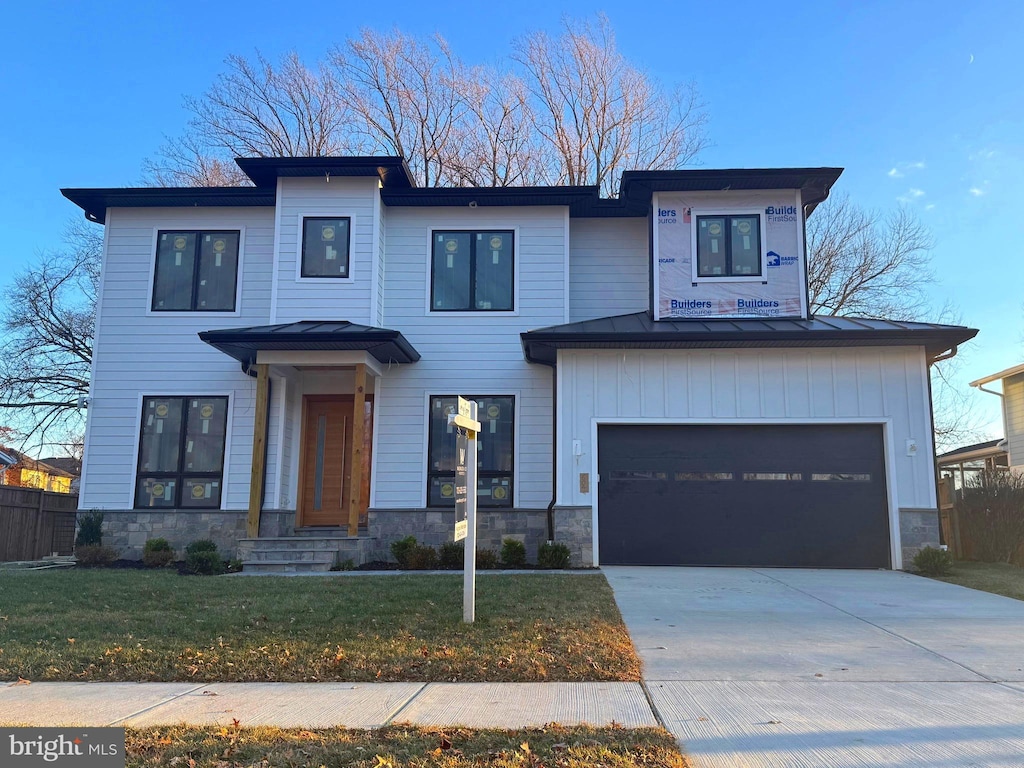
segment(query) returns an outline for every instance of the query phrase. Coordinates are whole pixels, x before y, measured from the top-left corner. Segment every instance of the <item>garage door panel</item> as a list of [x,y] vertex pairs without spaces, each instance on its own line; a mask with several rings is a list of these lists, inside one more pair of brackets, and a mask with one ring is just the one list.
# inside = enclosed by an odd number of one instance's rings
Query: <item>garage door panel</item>
[[796,566],[809,567],[890,567],[889,532],[881,428],[875,425],[787,425],[753,426],[608,425],[599,427],[599,554],[603,563]]

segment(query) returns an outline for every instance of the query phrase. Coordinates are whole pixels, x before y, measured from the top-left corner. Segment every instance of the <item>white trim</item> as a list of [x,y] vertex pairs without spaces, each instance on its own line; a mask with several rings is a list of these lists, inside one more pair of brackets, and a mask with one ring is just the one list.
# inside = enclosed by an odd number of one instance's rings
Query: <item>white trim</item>
[[[145,315],[151,317],[198,317],[202,316],[221,317],[241,317],[242,290],[246,228],[244,224],[228,222],[223,225],[196,226],[195,222],[184,219],[180,224],[176,219],[153,227],[149,277]],[[194,232],[217,232],[238,231],[239,237],[236,270],[236,283],[235,306],[234,311],[208,310],[153,310],[152,305],[154,296],[157,255],[160,231],[174,231],[176,230]]]
[[[607,424],[672,425],[682,426],[693,425],[722,426],[737,425],[761,426],[766,425],[831,425],[858,424],[881,425],[883,434],[883,459],[887,474],[886,487],[890,533],[890,557],[893,570],[901,570],[903,566],[896,481],[895,449],[893,443],[893,420],[889,417],[874,418],[870,417],[846,418],[842,417],[794,418],[722,418],[696,417],[674,418],[652,417],[591,417],[591,444],[592,450],[591,465],[592,477],[599,484],[598,465],[598,426]],[[599,487],[592,485],[592,538],[594,567],[599,566]]]
[[1024,364],[1020,364],[1006,369],[994,374],[989,375],[968,383],[970,387],[978,387],[991,382],[1011,377],[1019,374],[1024,373]]
[[140,390],[137,397],[136,424],[131,475],[132,479],[129,489],[129,500],[124,509],[142,511],[161,511],[157,509],[148,510],[136,508],[134,503],[138,477],[138,464],[141,438],[143,401],[145,397],[226,397],[228,404],[225,422],[225,439],[222,469],[220,505],[216,508],[188,508],[176,507],[167,509],[202,512],[219,511],[230,511],[247,508],[247,506],[234,508],[226,506],[227,498],[227,479],[229,475],[232,437],[234,426],[234,412],[238,390],[209,390],[199,387],[186,390],[173,389],[152,393]]
[[[692,283],[738,283],[749,282],[768,283],[767,254],[767,218],[763,207],[730,208],[726,207],[700,208],[689,206],[690,216],[691,277]],[[761,271],[759,275],[729,276],[698,276],[699,267],[698,242],[698,217],[723,216],[744,216],[757,214],[759,223]]]
[[[438,220],[427,226],[425,235],[426,245],[425,316],[480,317],[511,317],[518,316],[521,301],[519,275],[521,259],[521,248],[520,225],[507,222],[496,223],[491,221],[475,222],[458,221],[450,223],[446,220]],[[513,231],[513,310],[432,310],[431,303],[433,248],[433,233],[437,231],[477,232],[489,230]]]
[[570,322],[570,263],[571,259],[570,224],[570,214],[567,206],[564,211],[564,231],[563,235],[564,241],[564,271],[563,322],[567,324]]
[[256,360],[257,364],[297,366],[325,366],[348,367],[363,363],[377,376],[383,375],[380,363],[367,352],[339,350],[335,351],[323,350],[258,350]]
[[[297,214],[295,262],[295,283],[312,283],[328,285],[343,285],[356,283],[356,265],[355,238],[358,216],[353,212],[328,206],[312,206]],[[310,276],[301,276],[302,267],[304,236],[304,222],[305,218],[333,218],[338,219],[345,218],[349,219],[348,236],[348,259],[347,272],[344,277]]]
[[809,286],[806,271],[808,263],[808,255],[806,251],[805,237],[806,217],[801,197],[801,190],[795,191],[795,207],[801,213],[797,225],[797,239],[798,269],[800,280],[799,284],[804,288],[800,292],[801,316],[804,320],[809,318]]
[[282,194],[282,178],[277,178],[276,191],[273,245],[271,299],[269,318],[270,325],[276,324],[279,286],[280,241],[281,229]]
[[649,213],[650,218],[651,244],[651,251],[649,255],[650,267],[652,271],[652,293],[650,299],[654,320],[662,319],[660,312],[660,266],[659,257],[660,249],[658,219],[657,213],[660,209],[660,197],[656,191],[652,196],[652,209]]

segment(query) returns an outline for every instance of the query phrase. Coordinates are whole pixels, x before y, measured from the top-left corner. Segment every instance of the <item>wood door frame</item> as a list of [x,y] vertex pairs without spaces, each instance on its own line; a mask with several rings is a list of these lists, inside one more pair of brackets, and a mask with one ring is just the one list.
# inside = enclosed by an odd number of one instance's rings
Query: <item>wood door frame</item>
[[[302,395],[299,437],[299,460],[296,481],[297,486],[295,528],[307,527],[302,521],[304,496],[304,478],[307,460],[306,441],[306,431],[308,411],[308,403],[313,402],[332,402],[347,401],[351,404],[354,418],[354,405],[355,395],[351,393],[321,394]],[[372,468],[372,425],[374,416],[373,395],[368,392],[365,396],[366,402],[371,403],[371,419],[369,433],[371,437],[370,448],[370,460]],[[337,527],[344,529],[347,525],[347,518],[343,518]],[[343,502],[344,500],[344,476],[343,478]],[[369,501],[361,499],[361,507],[363,501]]]

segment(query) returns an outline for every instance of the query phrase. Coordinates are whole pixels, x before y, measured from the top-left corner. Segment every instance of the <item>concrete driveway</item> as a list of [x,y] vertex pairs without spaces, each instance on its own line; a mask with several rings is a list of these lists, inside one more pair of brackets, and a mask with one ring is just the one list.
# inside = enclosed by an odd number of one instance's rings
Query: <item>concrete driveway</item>
[[705,568],[604,567],[605,572],[644,665],[644,678],[656,711],[699,767],[887,766],[941,768],[956,766],[1024,766],[1024,603],[898,572]]

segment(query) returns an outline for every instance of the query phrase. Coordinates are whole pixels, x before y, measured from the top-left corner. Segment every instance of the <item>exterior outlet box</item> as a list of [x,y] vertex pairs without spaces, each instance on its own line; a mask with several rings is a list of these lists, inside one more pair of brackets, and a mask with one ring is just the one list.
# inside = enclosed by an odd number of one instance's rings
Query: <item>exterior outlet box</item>
[[917,455],[918,449],[917,441],[914,439],[908,439],[906,442],[906,455],[909,457],[913,457]]

